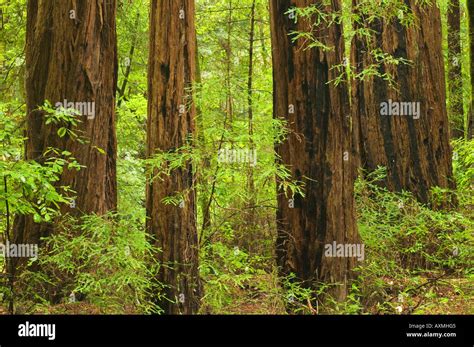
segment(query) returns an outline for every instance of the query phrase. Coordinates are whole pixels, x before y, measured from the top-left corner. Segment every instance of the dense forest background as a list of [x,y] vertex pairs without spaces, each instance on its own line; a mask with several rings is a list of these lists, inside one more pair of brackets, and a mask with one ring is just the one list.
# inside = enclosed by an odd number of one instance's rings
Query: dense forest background
[[306,314],[473,314],[473,189],[474,181],[473,102],[474,6],[471,0],[269,0],[47,0],[0,0],[0,245],[39,245],[37,257],[0,256],[0,313],[39,313]]

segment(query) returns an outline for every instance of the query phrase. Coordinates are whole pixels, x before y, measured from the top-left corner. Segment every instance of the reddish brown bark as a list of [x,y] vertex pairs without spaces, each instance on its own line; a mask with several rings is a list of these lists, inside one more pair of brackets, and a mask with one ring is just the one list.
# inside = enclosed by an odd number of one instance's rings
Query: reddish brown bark
[[[287,12],[292,6],[303,7],[322,2],[306,0],[270,0],[274,88],[274,117],[286,119],[290,130],[288,137],[282,144],[276,146],[276,150],[282,161],[291,171],[293,178],[305,182],[305,197],[294,196],[294,207],[282,190],[278,190],[277,233],[276,256],[281,275],[295,274],[298,281],[302,281],[305,287],[316,288],[319,282],[330,284],[341,283],[331,293],[338,299],[342,299],[346,294],[348,277],[356,259],[349,257],[327,257],[324,252],[326,244],[353,244],[358,243],[358,237],[354,209],[351,148],[349,132],[349,96],[346,82],[335,86],[331,81],[339,75],[340,71],[331,68],[343,63],[344,47],[341,25],[335,24],[328,26],[323,23],[313,31],[313,36],[332,48],[329,52],[318,48],[308,48],[302,39],[292,43],[290,31],[309,31],[308,19],[298,18],[297,25]],[[340,10],[340,1],[332,1],[332,5],[322,10],[327,12]]]
[[[407,2],[417,19],[417,23],[404,27],[398,21],[376,20],[369,26],[377,33],[370,40],[355,38],[352,45],[352,64],[356,69],[356,73],[360,73],[371,64],[375,63],[369,52],[375,48],[380,48],[384,52],[396,57],[410,60],[412,64],[387,65],[383,64],[379,66],[379,73],[390,73],[398,85],[398,90],[391,88],[385,79],[375,76],[369,77],[362,81],[354,81],[352,88],[352,109],[355,144],[363,168],[372,171],[380,165],[387,168],[386,186],[393,191],[408,190],[420,201],[427,204],[430,200],[430,188],[434,186],[445,188],[454,188],[452,177],[451,149],[449,143],[449,127],[446,106],[446,93],[444,67],[441,43],[441,23],[439,9],[435,6],[426,6],[422,8],[413,0]],[[398,116],[381,115],[381,104],[390,100],[397,102],[414,102],[420,104],[420,113],[418,117],[411,115]],[[358,5],[360,0],[354,0],[353,5]]]
[[[195,129],[194,119],[196,114],[191,87],[196,75],[196,48],[194,0],[153,0],[151,4],[150,46],[149,54],[148,93],[147,156],[152,156],[159,151],[170,151],[186,144],[188,136],[194,135]],[[158,302],[167,314],[189,314],[198,312],[201,293],[201,286],[198,269],[198,247],[194,179],[191,163],[188,162],[184,167],[175,170],[168,176],[147,182],[147,230],[156,239],[156,245],[163,251],[157,254],[161,266],[156,280],[165,285],[165,299]],[[174,196],[179,193],[185,193],[180,206],[162,203],[166,196]]]
[[[81,165],[86,166],[78,172],[74,170],[65,170],[56,186],[69,186],[76,192],[75,207],[62,206],[61,211],[76,215],[87,213],[103,214],[116,208],[117,195],[116,180],[116,163],[115,106],[115,93],[117,76],[115,23],[116,19],[116,0],[47,1],[29,0],[27,10],[26,75],[27,110],[27,128],[26,159],[31,160],[44,161],[43,155],[48,146],[71,152]],[[95,103],[95,117],[91,119],[84,115],[78,116],[82,122],[73,130],[88,141],[82,143],[67,136],[61,138],[57,135],[58,125],[45,125],[45,114],[37,109],[47,100],[53,105],[66,99],[70,102],[86,102]],[[38,243],[40,237],[48,235],[56,229],[53,224],[35,224],[31,216],[19,216],[16,220],[14,232],[15,243]],[[101,153],[97,148],[102,149],[106,154]]]

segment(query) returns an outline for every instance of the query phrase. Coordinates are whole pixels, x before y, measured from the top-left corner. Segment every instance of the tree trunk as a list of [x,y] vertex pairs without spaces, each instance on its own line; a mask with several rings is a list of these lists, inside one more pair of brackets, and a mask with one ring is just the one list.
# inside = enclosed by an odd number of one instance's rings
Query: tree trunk
[[138,12],[136,17],[135,24],[136,31],[133,33],[128,57],[126,57],[127,60],[126,67],[124,75],[124,78],[122,82],[122,86],[118,89],[118,97],[119,99],[117,105],[119,108],[125,96],[125,92],[128,82],[131,71],[131,67],[134,56],[135,47],[138,35],[138,28],[140,16],[140,13]]
[[4,29],[5,23],[5,13],[3,12],[3,8],[0,7],[0,33],[2,33],[0,40],[0,77],[1,75],[0,82],[0,92],[4,95],[5,95],[4,88],[5,90],[4,81],[5,77],[4,76],[5,64],[5,60],[4,55],[6,51],[5,48],[5,36],[4,32],[5,28]]
[[[153,0],[151,4],[151,16],[148,85],[147,157],[151,157],[159,151],[165,152],[176,149],[186,144],[188,136],[194,135],[195,129],[194,119],[196,114],[191,87],[196,75],[195,57],[196,49],[194,0]],[[189,314],[198,312],[201,290],[198,269],[198,242],[197,238],[194,176],[190,161],[185,166],[174,170],[170,175],[147,182],[147,230],[156,239],[156,245],[162,250],[157,255],[161,266],[156,279],[167,287],[164,288],[166,299],[159,301],[160,306],[168,314],[180,313]],[[178,206],[162,203],[165,197],[176,195],[178,193],[184,193],[183,201]]]
[[[410,60],[411,64],[385,65],[380,63],[379,74],[390,73],[398,85],[398,90],[391,87],[386,79],[375,76],[368,76],[364,81],[357,80],[352,83],[352,110],[356,151],[360,157],[362,167],[370,171],[375,170],[379,165],[387,168],[386,186],[393,191],[406,190],[412,192],[417,199],[423,203],[430,202],[430,188],[434,186],[445,188],[454,188],[452,173],[451,150],[449,143],[449,130],[446,106],[446,95],[444,67],[441,43],[441,23],[439,9],[435,6],[426,6],[422,8],[413,0],[406,1],[419,22],[405,27],[395,20],[388,21],[376,19],[371,25],[367,24],[376,34],[370,39],[355,37],[352,46],[352,64],[356,69],[355,74],[360,73],[369,66],[376,63],[370,53],[375,48],[379,48],[385,53]],[[397,115],[396,108],[405,108],[403,115]],[[354,6],[360,5],[360,0],[354,0]],[[394,111],[387,115],[387,110]],[[411,109],[406,106],[409,101]]]
[[460,5],[459,0],[450,0],[450,5],[448,8],[448,58],[449,62],[448,66],[449,86],[449,118],[450,122],[451,138],[462,138],[464,133],[464,121],[463,98],[462,69],[461,41],[460,30],[461,25],[460,16]]
[[[26,57],[27,129],[26,159],[42,162],[45,150],[49,147],[70,151],[80,164],[86,166],[79,171],[65,169],[56,187],[69,186],[76,192],[75,207],[62,206],[61,212],[76,215],[95,213],[100,214],[116,209],[117,198],[116,175],[115,96],[117,78],[116,45],[116,0],[104,1],[47,1],[29,0],[27,10]],[[54,106],[57,102],[89,103],[91,114],[79,116],[81,121],[74,131],[87,139],[85,144],[66,136],[61,138],[57,135],[58,125],[45,125],[45,114],[37,109],[44,104],[46,99]],[[16,243],[39,243],[40,237],[47,236],[56,230],[53,224],[34,224],[32,216],[18,216],[15,223],[14,236]],[[65,109],[70,106],[62,105]]]
[[[208,208],[208,203],[210,194],[209,189],[209,180],[205,178],[210,167],[210,160],[209,155],[205,155],[202,161],[202,164],[200,168],[200,173],[197,179],[201,187],[201,190],[198,195],[198,199],[202,214],[202,223],[199,240],[201,242],[205,230],[211,226],[210,212],[210,208]],[[197,105],[196,104],[197,138],[198,143],[201,148],[205,148],[206,144],[206,139],[204,129],[204,123],[203,114],[201,109],[202,99],[202,82],[199,58],[198,56],[197,45],[196,46],[196,50],[195,57],[196,61],[195,65],[196,67],[195,86]]]
[[[254,51],[255,29],[255,0],[252,0],[250,19],[249,44],[249,58],[247,82],[247,101],[249,149],[252,153],[256,149],[253,138],[254,133],[253,124],[253,69]],[[248,200],[247,204],[248,212],[246,224],[247,237],[244,238],[244,243],[248,252],[251,253],[254,241],[258,236],[256,234],[258,227],[256,221],[256,196],[254,176],[254,167],[249,163],[247,176]]]
[[[233,127],[234,107],[234,102],[232,84],[233,53],[232,49],[233,49],[231,40],[233,17],[233,5],[232,0],[229,0],[229,8],[228,8],[226,40],[221,40],[221,45],[225,52],[225,67],[226,65],[225,84],[227,93],[226,98],[225,110],[227,118],[227,122],[228,123],[224,122],[224,126],[226,123],[231,131]],[[231,138],[229,143],[233,144],[233,139]]]
[[[292,178],[305,182],[305,196],[286,196],[285,190],[278,188],[277,233],[276,256],[281,276],[295,273],[297,281],[302,281],[305,287],[316,288],[319,282],[343,284],[334,288],[331,293],[338,300],[345,298],[350,271],[356,260],[352,257],[330,257],[325,253],[326,245],[339,244],[355,244],[359,241],[355,219],[353,188],[352,159],[350,155],[349,100],[347,84],[343,83],[336,86],[331,82],[339,73],[333,67],[343,63],[344,43],[341,24],[334,24],[328,27],[322,24],[314,28],[313,35],[323,43],[333,48],[328,52],[318,47],[308,48],[302,39],[292,43],[289,33],[296,30],[308,32],[309,19],[291,19],[287,11],[294,6],[303,7],[320,2],[307,0],[271,0],[270,4],[271,18],[271,33],[273,49],[274,118],[285,118],[290,129],[288,137],[282,144],[275,146],[281,161],[291,170]],[[332,4],[322,9],[326,13],[341,10],[339,0],[333,0]]]

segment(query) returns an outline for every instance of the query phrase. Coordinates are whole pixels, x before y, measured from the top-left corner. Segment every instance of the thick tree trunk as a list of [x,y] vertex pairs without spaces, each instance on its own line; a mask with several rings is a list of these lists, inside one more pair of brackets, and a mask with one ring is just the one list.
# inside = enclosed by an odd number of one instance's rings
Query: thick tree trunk
[[450,5],[448,8],[448,56],[449,62],[448,66],[449,84],[449,118],[450,122],[451,138],[460,138],[464,137],[464,121],[463,98],[462,69],[461,41],[460,30],[461,25],[460,16],[460,5],[459,0],[450,0]]
[[[27,9],[26,60],[27,128],[26,159],[31,160],[44,161],[43,155],[48,146],[70,151],[80,164],[85,165],[79,172],[75,170],[65,170],[56,186],[69,186],[76,192],[75,205],[61,207],[62,212],[77,215],[92,213],[103,214],[116,208],[117,197],[116,176],[115,94],[117,77],[116,46],[116,0],[47,1],[29,0]],[[61,138],[57,135],[58,125],[45,125],[45,114],[37,108],[43,105],[46,99],[54,106],[59,102],[87,103],[93,112],[79,116],[81,121],[74,131],[87,139],[85,144],[66,136]],[[54,224],[34,224],[32,216],[18,216],[15,223],[14,232],[15,243],[38,243],[41,237],[48,235],[54,231]]]
[[[149,57],[148,94],[147,157],[152,156],[159,151],[170,151],[186,144],[188,136],[192,136],[195,131],[195,109],[191,87],[196,75],[195,57],[196,49],[194,0],[153,0],[151,4],[150,44]],[[166,286],[164,293],[167,299],[158,302],[167,314],[189,314],[198,312],[201,290],[198,269],[198,241],[197,237],[194,175],[190,162],[184,167],[174,170],[170,176],[155,179],[147,184],[147,230],[156,240],[156,244],[162,250],[157,254],[161,267],[156,279]],[[178,193],[184,193],[183,201],[177,206],[163,203],[163,199],[168,196],[173,196]]]
[[[287,12],[293,6],[304,7],[321,2],[306,0],[270,0],[274,88],[274,117],[286,119],[290,130],[288,137],[282,144],[276,146],[276,150],[282,161],[291,171],[293,178],[305,182],[305,196],[286,196],[282,189],[278,189],[277,234],[276,256],[281,275],[295,274],[305,287],[316,288],[319,282],[330,283],[341,283],[331,293],[338,299],[343,299],[346,294],[350,270],[356,261],[354,257],[329,257],[325,252],[326,245],[339,244],[355,244],[359,242],[355,220],[350,135],[349,100],[347,84],[343,82],[336,87],[331,81],[341,72],[331,68],[343,63],[344,47],[342,28],[338,23],[328,27],[322,24],[312,32],[322,43],[333,48],[329,52],[318,48],[308,48],[303,39],[293,43],[288,33],[295,31],[309,31],[309,20],[300,18],[295,22]],[[323,10],[329,12],[340,10],[340,2],[336,0]]]
[[[362,81],[354,81],[352,88],[352,109],[355,145],[361,161],[361,166],[370,171],[375,170],[379,165],[387,168],[386,186],[392,191],[408,190],[420,201],[427,204],[430,200],[430,188],[434,186],[445,188],[454,188],[452,177],[451,149],[449,143],[449,127],[445,100],[446,95],[444,67],[441,43],[441,25],[439,9],[435,6],[426,6],[422,8],[413,0],[408,0],[408,4],[419,22],[406,28],[397,22],[376,20],[369,26],[376,33],[371,40],[355,37],[352,46],[352,63],[358,74],[370,65],[375,63],[370,53],[373,49],[377,48],[396,57],[410,60],[412,64],[380,65],[378,72],[391,74],[398,85],[398,91],[390,86],[387,80],[376,76],[371,76]],[[404,111],[397,115],[396,107]],[[354,0],[353,5],[358,5],[360,0]]]

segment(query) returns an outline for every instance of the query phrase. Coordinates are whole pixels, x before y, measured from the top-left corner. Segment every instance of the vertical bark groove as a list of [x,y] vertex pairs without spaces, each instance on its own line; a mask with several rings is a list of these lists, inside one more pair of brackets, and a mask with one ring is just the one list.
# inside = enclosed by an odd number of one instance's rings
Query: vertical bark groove
[[[27,10],[26,75],[27,112],[26,147],[25,157],[29,160],[43,161],[43,153],[50,146],[71,152],[81,165],[86,165],[79,172],[65,169],[57,186],[69,186],[76,192],[75,207],[63,206],[61,212],[79,216],[84,213],[92,213],[103,214],[116,208],[117,199],[116,174],[115,93],[117,79],[116,44],[116,1],[112,0],[70,1],[72,0],[50,1],[29,0]],[[37,109],[47,100],[53,105],[66,99],[70,102],[86,102],[95,103],[95,116],[92,120],[83,115],[79,116],[81,121],[74,131],[87,139],[87,143],[81,143],[66,136],[61,139],[57,134],[58,126],[45,124],[45,114]],[[38,224],[33,222],[32,216],[17,216],[15,223],[15,243],[38,243],[40,238],[55,231],[53,224]],[[102,149],[106,154],[100,153],[97,148]],[[75,19],[70,17],[73,10]]]
[[[333,49],[326,51],[316,47],[308,49],[302,40],[291,42],[290,31],[308,31],[308,19],[298,18],[297,24],[286,12],[294,7],[305,7],[320,2],[305,0],[292,1],[286,0],[271,0],[270,4],[271,16],[271,32],[273,48],[274,106],[274,118],[285,118],[291,131],[284,143],[275,146],[280,159],[291,171],[293,178],[305,181],[305,197],[294,196],[294,208],[290,207],[288,198],[282,190],[278,190],[277,235],[276,256],[281,276],[292,273],[307,287],[316,288],[318,282],[342,284],[333,288],[332,293],[337,299],[343,299],[346,294],[349,272],[355,262],[354,258],[325,257],[324,246],[334,241],[338,244],[355,244],[359,241],[355,219],[353,189],[352,158],[350,154],[350,117],[348,89],[345,82],[335,86],[332,81],[341,72],[331,68],[342,63],[344,56],[344,45],[341,25],[335,24],[328,27],[322,24],[313,31],[314,36]],[[327,12],[340,10],[340,1],[332,1],[332,5],[322,9]],[[294,105],[294,113],[290,112],[290,105]]]
[[[449,128],[446,105],[446,95],[443,58],[441,44],[441,21],[439,9],[435,6],[420,6],[413,0],[406,1],[418,21],[407,28],[395,21],[377,20],[368,25],[375,33],[372,41],[355,37],[352,44],[352,64],[356,69],[356,73],[360,73],[371,64],[375,63],[369,52],[378,46],[385,53],[391,54],[397,58],[409,59],[410,64],[388,65],[383,64],[378,68],[381,74],[389,72],[397,83],[397,89],[390,86],[386,80],[376,76],[367,77],[364,81],[354,81],[352,87],[352,113],[354,124],[354,146],[362,167],[370,171],[375,170],[379,165],[387,167],[387,175],[386,184],[389,189],[396,191],[406,190],[412,192],[417,199],[424,203],[430,203],[430,188],[434,186],[453,189],[451,150],[449,142]],[[419,102],[420,112],[418,119],[415,115],[381,115],[381,104],[391,102]],[[360,0],[353,0],[354,7],[360,4]]]
[[[194,135],[195,129],[194,119],[196,112],[191,89],[196,76],[196,44],[194,10],[194,0],[153,0],[151,4],[151,12],[148,89],[147,157],[153,156],[158,151],[167,151],[174,150],[186,144],[188,136]],[[182,313],[189,314],[198,312],[202,288],[198,271],[198,242],[197,237],[194,177],[191,163],[187,163],[185,167],[174,170],[170,176],[155,179],[147,183],[147,231],[156,239],[156,245],[162,250],[157,255],[161,266],[156,279],[166,286],[164,290],[167,299],[160,300],[159,304],[165,313],[172,314]],[[185,194],[181,207],[163,203],[163,199],[168,196],[173,196],[180,192]]]

